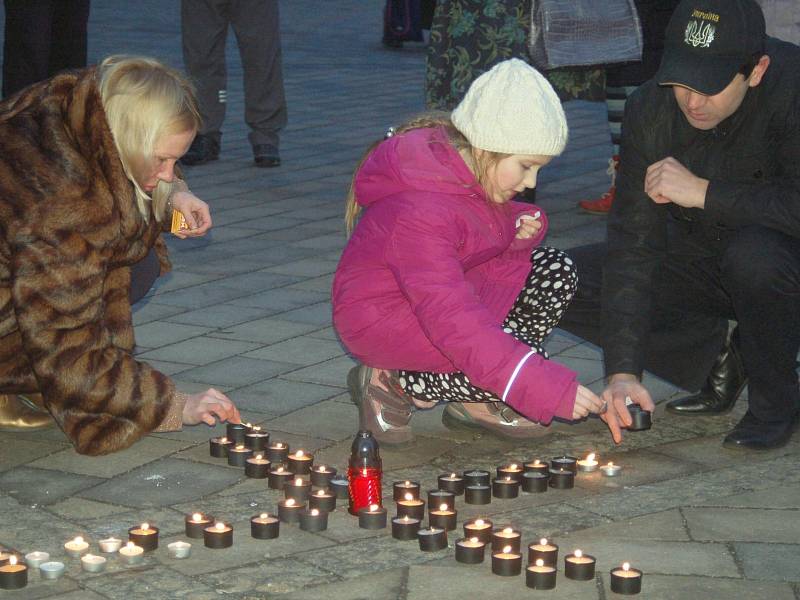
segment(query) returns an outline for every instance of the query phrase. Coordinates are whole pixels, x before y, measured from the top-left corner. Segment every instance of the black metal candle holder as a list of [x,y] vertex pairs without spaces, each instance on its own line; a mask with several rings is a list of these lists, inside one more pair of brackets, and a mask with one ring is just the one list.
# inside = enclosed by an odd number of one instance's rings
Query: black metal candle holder
[[158,548],[159,540],[159,529],[151,525],[147,524],[148,525],[145,529],[141,526],[136,526],[129,528],[128,532],[130,541],[143,548],[145,552],[153,551]]
[[310,477],[312,485],[319,488],[328,488],[332,479],[337,473],[337,469],[323,465],[319,465],[312,468]]
[[555,489],[571,489],[574,487],[575,477],[575,473],[569,470],[554,470],[550,469],[549,486]]
[[532,460],[523,464],[523,468],[524,472],[536,472],[549,476],[549,471],[550,465],[546,462],[537,459]]
[[521,548],[521,532],[511,527],[504,527],[502,528],[495,528],[492,533],[491,543],[493,552],[500,552],[506,547],[511,547],[513,553],[519,553]]
[[489,486],[491,475],[489,471],[477,469],[471,469],[464,472],[463,476],[465,481],[465,487],[472,486]]
[[417,537],[417,532],[420,528],[421,523],[419,519],[406,517],[396,517],[392,519],[392,534],[393,538],[404,541],[416,539]]
[[447,531],[451,531],[456,529],[457,517],[457,511],[453,508],[447,508],[446,505],[444,510],[440,507],[436,510],[429,510],[429,528],[441,528]]
[[[246,476],[250,478],[263,479],[268,477],[271,465],[270,461],[265,458],[260,454],[246,458],[244,471]],[[263,458],[259,458],[260,455]]]
[[293,454],[289,454],[287,458],[288,469],[296,475],[306,475],[310,474],[313,463],[314,456],[310,453],[306,453],[302,450],[298,450]]
[[464,494],[464,477],[456,473],[440,474],[437,481],[439,490],[446,491],[458,496]]
[[385,508],[376,505],[372,505],[361,508],[358,512],[359,527],[363,529],[373,530],[384,529],[387,525],[387,512]]
[[286,463],[289,452],[289,445],[283,442],[274,442],[269,444],[266,450],[266,457],[273,463]]
[[492,493],[495,498],[506,499],[511,499],[519,496],[520,486],[519,482],[507,476],[502,478],[495,478],[492,483]]
[[280,519],[273,515],[267,513],[263,513],[258,515],[253,516],[250,521],[251,525],[251,536],[256,539],[274,539],[279,537],[280,523]]
[[481,541],[485,543],[491,542],[493,529],[493,524],[491,520],[486,518],[477,518],[465,522],[463,525],[464,538],[468,539],[476,537]]
[[269,471],[268,478],[268,486],[270,489],[283,490],[285,483],[293,479],[295,476],[281,465],[273,465],[273,468]]
[[407,494],[411,494],[415,498],[419,498],[420,494],[420,486],[419,482],[405,480],[407,481],[397,481],[393,483],[393,500],[396,501],[404,499]]
[[496,552],[492,554],[492,572],[497,575],[504,576],[516,576],[521,573],[522,563],[522,558],[520,554],[514,551],[509,546],[503,548],[500,552]]
[[226,437],[235,445],[245,445],[245,434],[249,431],[249,427],[242,423],[227,423],[226,428]]
[[228,448],[227,461],[229,466],[244,467],[246,464],[247,459],[252,457],[253,451],[242,444],[237,445]]
[[529,493],[539,493],[546,492],[548,488],[549,476],[539,472],[540,471],[531,471],[523,473],[522,484],[522,491]]
[[538,560],[542,561],[544,565],[555,567],[557,565],[559,548],[557,544],[551,542],[544,538],[528,545],[528,564],[535,565]]
[[406,516],[423,521],[425,513],[425,501],[418,498],[405,498],[405,499],[397,501],[396,505],[398,518]]
[[209,526],[204,529],[204,546],[211,549],[223,549],[233,546],[233,528],[229,523],[217,522]]
[[5,564],[0,567],[0,589],[9,590],[14,590],[21,589],[27,586],[28,582],[28,567],[25,562],[16,557],[15,561],[10,560]]
[[217,458],[227,458],[228,448],[233,446],[233,442],[226,437],[212,437],[209,442],[210,446],[210,456]]
[[317,532],[326,530],[328,526],[328,512],[322,511],[318,509],[308,509],[300,512],[299,515],[299,521],[300,529],[311,532]]
[[595,575],[596,558],[586,554],[578,554],[579,550],[574,553],[565,556],[564,573],[566,577],[573,580],[586,581],[593,579]]
[[486,543],[476,537],[466,538],[457,540],[455,546],[455,558],[457,562],[468,564],[478,564],[484,562]]
[[485,505],[490,503],[492,490],[489,485],[467,485],[465,488],[465,503],[475,505]]
[[309,509],[316,509],[327,512],[333,512],[336,507],[336,496],[330,489],[322,489],[310,494],[308,499]]
[[627,427],[628,431],[642,431],[650,429],[652,425],[651,412],[643,409],[637,404],[631,404],[626,406],[632,418],[632,424]]
[[[193,513],[185,516],[185,535],[190,538],[195,539],[202,539],[204,534],[204,529],[213,522],[213,517],[199,513]],[[198,519],[194,518],[196,517],[201,517]]]
[[503,479],[509,477],[515,481],[521,483],[523,472],[523,467],[517,463],[506,465],[506,466],[497,467],[496,471],[498,479]]
[[573,473],[577,473],[577,458],[567,455],[563,455],[558,457],[553,457],[550,462],[550,471],[568,470]]
[[305,504],[292,499],[286,499],[278,502],[278,516],[281,521],[287,523],[297,523],[299,520],[299,515],[301,511],[305,509]]
[[441,550],[447,548],[447,533],[444,529],[434,528],[420,528],[417,533],[417,537],[419,544],[420,550],[428,552]]
[[311,481],[296,476],[291,479],[286,481],[283,487],[284,495],[286,499],[293,498],[299,503],[306,503],[309,498],[311,490]]
[[643,574],[641,570],[635,569],[626,564],[622,568],[618,567],[610,571],[610,586],[612,591],[618,594],[625,595],[633,595],[641,593],[642,580]]
[[556,568],[552,566],[543,564],[529,565],[526,569],[526,587],[534,589],[547,590],[554,589],[556,585]]
[[439,507],[443,504],[445,504],[451,509],[455,509],[455,494],[451,492],[437,489],[438,490],[429,490],[427,494],[427,500],[429,508],[432,507]]
[[256,426],[252,428],[249,432],[245,434],[245,446],[256,452],[261,451],[266,452],[269,442],[270,434]]

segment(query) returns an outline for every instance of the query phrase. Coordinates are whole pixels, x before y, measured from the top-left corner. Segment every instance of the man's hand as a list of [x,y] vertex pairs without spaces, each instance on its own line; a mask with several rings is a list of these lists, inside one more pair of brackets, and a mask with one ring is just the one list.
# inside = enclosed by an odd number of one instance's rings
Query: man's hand
[[600,396],[607,404],[607,410],[600,417],[607,425],[612,435],[614,442],[618,444],[622,442],[622,434],[621,429],[632,425],[632,419],[626,405],[626,398],[630,398],[633,403],[640,405],[643,410],[652,411],[656,408],[649,393],[634,374],[616,374],[611,376],[609,384]]
[[186,191],[180,191],[173,194],[172,199],[173,208],[183,215],[189,229],[183,229],[173,234],[182,239],[189,237],[201,237],[212,227],[209,205],[190,192]]
[[649,166],[645,176],[644,190],[652,200],[659,204],[674,203],[686,208],[704,208],[707,188],[709,184],[708,180],[696,176],[673,157],[668,157]]
[[182,419],[184,425],[193,425],[203,422],[211,426],[216,425],[216,419],[236,423],[241,422],[241,418],[238,410],[230,399],[224,394],[212,388],[210,388],[204,392],[188,396],[183,410]]

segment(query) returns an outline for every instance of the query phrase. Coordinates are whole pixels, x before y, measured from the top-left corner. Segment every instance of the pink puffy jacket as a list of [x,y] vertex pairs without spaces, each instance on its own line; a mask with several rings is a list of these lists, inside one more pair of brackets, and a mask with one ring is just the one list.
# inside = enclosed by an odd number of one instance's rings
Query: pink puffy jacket
[[[334,277],[332,296],[334,325],[346,347],[359,361],[376,368],[442,372],[464,371],[474,385],[493,392],[526,417],[546,424],[555,416],[571,419],[577,385],[575,372],[531,352],[529,347],[503,331],[501,324],[522,289],[531,268],[531,249],[540,243],[548,227],[545,215],[538,207],[515,202],[501,205],[490,202],[462,158],[449,142],[444,128],[421,128],[387,139],[373,151],[355,177],[356,200],[366,209],[344,251]],[[540,210],[543,227],[535,239],[515,240],[517,216]]]

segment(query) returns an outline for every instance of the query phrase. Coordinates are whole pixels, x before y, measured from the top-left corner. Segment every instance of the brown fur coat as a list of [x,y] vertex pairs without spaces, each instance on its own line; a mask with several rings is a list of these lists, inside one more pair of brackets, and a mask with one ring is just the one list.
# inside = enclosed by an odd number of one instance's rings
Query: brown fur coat
[[130,265],[143,258],[158,241],[163,248],[162,267],[169,268],[159,226],[152,213],[147,223],[137,208],[132,183],[127,179],[106,120],[93,68],[76,74],[64,74],[33,86],[0,103],[0,393],[41,393],[46,407],[80,453],[95,455],[121,450],[160,425],[178,397],[170,378],[133,358],[134,340],[129,299]]

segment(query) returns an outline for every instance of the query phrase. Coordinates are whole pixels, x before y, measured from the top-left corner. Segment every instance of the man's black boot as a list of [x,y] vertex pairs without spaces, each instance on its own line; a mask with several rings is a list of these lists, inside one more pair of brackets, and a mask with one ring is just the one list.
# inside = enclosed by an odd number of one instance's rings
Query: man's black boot
[[700,392],[669,402],[666,406],[667,411],[675,414],[686,415],[700,415],[721,414],[730,411],[747,384],[747,379],[738,345],[738,329],[734,329],[729,341],[715,361],[711,371]]
[[220,143],[218,139],[208,134],[197,134],[194,139],[188,150],[180,160],[183,165],[193,166],[205,164],[211,161],[218,160],[220,152]]
[[765,422],[760,420],[748,410],[742,419],[724,439],[723,446],[732,449],[767,450],[782,447],[789,441],[797,425],[798,419],[798,414],[791,416],[784,421],[774,422]]

